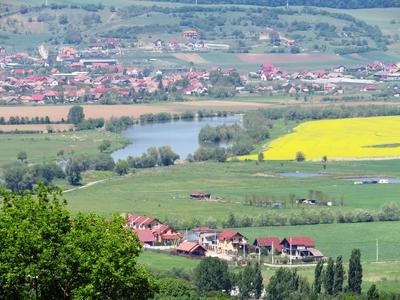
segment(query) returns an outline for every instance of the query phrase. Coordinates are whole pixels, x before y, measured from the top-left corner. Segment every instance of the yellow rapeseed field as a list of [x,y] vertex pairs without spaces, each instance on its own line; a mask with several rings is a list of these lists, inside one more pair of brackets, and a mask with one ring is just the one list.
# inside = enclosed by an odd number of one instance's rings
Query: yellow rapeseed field
[[[271,142],[268,146],[264,153],[264,160],[294,160],[298,151],[303,152],[307,160],[321,160],[325,154],[329,160],[339,160],[366,159],[371,158],[375,159],[393,157],[400,157],[400,116],[394,116],[392,117],[380,117],[358,118],[313,121],[302,123],[294,129],[294,132],[283,136]],[[249,155],[238,158],[242,160],[248,159],[253,160],[257,159],[257,155]]]

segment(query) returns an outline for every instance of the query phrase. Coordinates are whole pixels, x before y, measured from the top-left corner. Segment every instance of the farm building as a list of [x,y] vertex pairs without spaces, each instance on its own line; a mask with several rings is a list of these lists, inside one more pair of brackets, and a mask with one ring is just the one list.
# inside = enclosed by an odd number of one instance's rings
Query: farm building
[[202,200],[210,199],[211,198],[211,194],[210,193],[198,192],[194,192],[190,194],[190,197],[191,199]]
[[181,243],[181,244],[177,246],[176,251],[178,254],[190,256],[202,257],[206,255],[207,249],[201,245],[197,243],[185,241]]

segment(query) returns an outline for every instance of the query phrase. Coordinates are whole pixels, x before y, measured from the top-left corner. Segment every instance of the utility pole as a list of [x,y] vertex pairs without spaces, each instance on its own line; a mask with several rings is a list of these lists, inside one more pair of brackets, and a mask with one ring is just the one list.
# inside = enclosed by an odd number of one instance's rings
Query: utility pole
[[292,265],[292,238],[289,238],[290,246],[290,256],[289,257],[290,261],[290,265]]
[[273,265],[274,263],[274,243],[272,240],[271,254],[272,252],[272,258],[271,261]]
[[376,262],[380,261],[379,260],[379,242],[377,238],[376,243]]

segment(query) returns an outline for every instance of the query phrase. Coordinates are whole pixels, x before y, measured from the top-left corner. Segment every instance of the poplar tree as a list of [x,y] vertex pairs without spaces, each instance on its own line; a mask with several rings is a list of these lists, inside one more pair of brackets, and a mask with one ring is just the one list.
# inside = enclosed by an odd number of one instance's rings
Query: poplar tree
[[320,294],[323,280],[323,262],[322,260],[318,262],[314,273],[314,289],[317,294]]
[[334,262],[332,258],[329,258],[327,267],[324,278],[324,286],[325,290],[328,295],[333,295],[334,279],[334,272],[335,274],[334,266]]
[[344,273],[343,263],[342,256],[338,256],[336,260],[336,262],[334,272],[334,282],[333,293],[334,295],[338,295],[343,291]]
[[359,294],[361,293],[362,275],[362,267],[360,257],[361,259],[361,254],[360,249],[353,249],[351,255],[349,263],[348,281],[348,285],[349,291],[354,293]]

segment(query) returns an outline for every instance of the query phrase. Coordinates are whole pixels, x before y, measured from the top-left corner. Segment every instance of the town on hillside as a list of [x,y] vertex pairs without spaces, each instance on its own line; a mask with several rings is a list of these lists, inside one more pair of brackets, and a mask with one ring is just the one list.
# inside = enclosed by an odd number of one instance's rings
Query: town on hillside
[[238,96],[266,95],[271,96],[289,96],[296,100],[310,101],[318,95],[324,101],[367,99],[369,97],[400,97],[400,64],[375,61],[363,66],[348,66],[340,65],[330,69],[320,70],[286,71],[266,61],[252,72],[244,73],[234,68],[222,69],[217,66],[209,69],[187,65],[164,68],[157,68],[150,63],[135,66],[122,64],[118,59],[118,40],[106,40],[99,43],[94,44],[83,50],[78,50],[72,47],[59,47],[52,57],[44,50],[44,54],[35,56],[27,52],[8,53],[2,46],[0,50],[0,104],[26,104],[97,103],[107,104],[116,103],[138,103],[159,100],[183,100],[188,97],[212,96],[218,98]]

